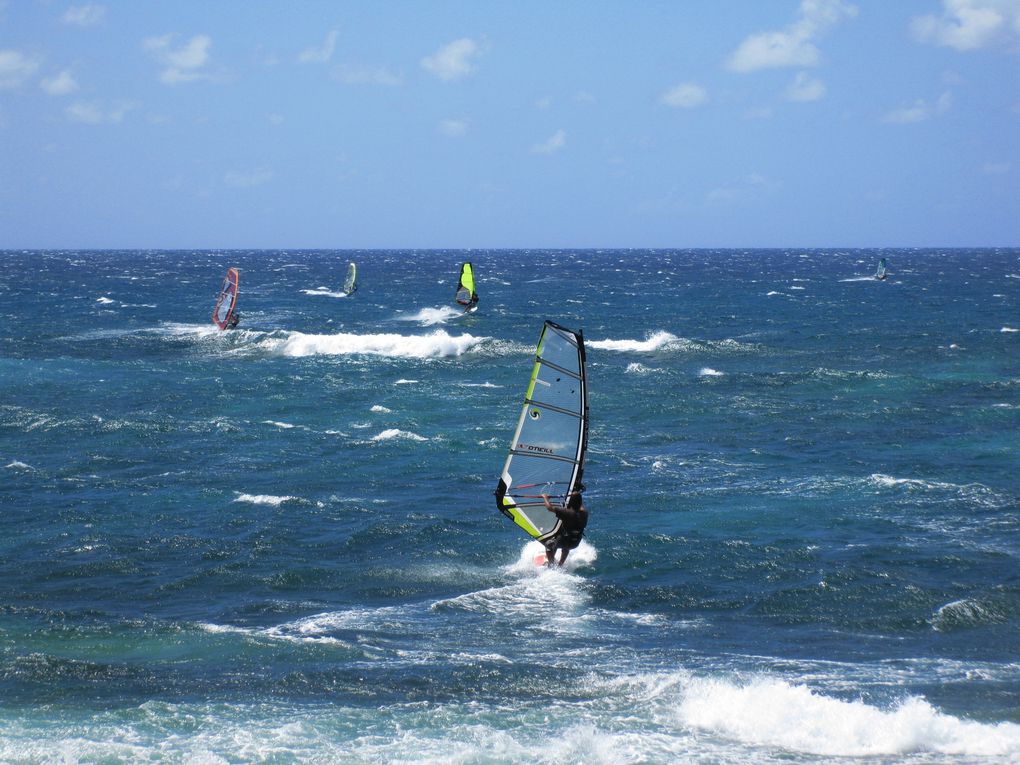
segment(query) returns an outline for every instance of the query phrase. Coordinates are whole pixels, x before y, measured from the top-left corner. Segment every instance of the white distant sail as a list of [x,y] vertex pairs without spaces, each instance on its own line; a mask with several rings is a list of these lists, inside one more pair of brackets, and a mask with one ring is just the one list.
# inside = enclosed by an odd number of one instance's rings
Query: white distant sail
[[354,293],[358,287],[356,280],[356,264],[352,261],[349,265],[344,286],[344,293],[349,296]]

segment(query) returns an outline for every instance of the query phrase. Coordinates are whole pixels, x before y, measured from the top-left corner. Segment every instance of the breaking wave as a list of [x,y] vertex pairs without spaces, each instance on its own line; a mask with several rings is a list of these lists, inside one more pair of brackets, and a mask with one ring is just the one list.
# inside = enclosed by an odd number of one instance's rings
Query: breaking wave
[[411,315],[397,317],[402,321],[407,321],[418,322],[425,326],[430,326],[438,324],[442,324],[452,319],[461,317],[464,313],[449,307],[442,307],[440,308],[427,308],[421,309],[418,313]]
[[271,337],[261,341],[260,346],[272,352],[291,357],[303,357],[321,355],[373,355],[397,358],[437,358],[459,356],[475,349],[488,338],[466,334],[454,336],[443,330],[438,330],[426,335],[404,335],[393,333],[360,335],[351,333],[328,335],[293,332],[284,337]]

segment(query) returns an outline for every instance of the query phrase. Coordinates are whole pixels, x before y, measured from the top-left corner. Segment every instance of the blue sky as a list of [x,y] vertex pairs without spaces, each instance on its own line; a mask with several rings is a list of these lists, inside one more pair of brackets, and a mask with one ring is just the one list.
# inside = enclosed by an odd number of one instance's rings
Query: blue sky
[[342,2],[0,0],[0,248],[888,247],[892,246],[1020,246],[1020,0],[713,0]]

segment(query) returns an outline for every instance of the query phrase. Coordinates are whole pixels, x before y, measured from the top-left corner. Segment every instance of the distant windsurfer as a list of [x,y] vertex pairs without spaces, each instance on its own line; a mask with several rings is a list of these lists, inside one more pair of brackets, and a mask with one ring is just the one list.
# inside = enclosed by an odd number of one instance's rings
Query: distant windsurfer
[[240,312],[233,312],[231,316],[226,325],[226,329],[233,329],[237,327],[240,321]]
[[582,502],[582,496],[580,490],[569,494],[566,506],[553,505],[546,493],[541,495],[547,510],[554,513],[562,523],[562,528],[555,536],[545,541],[546,555],[546,564],[550,566],[554,565],[556,549],[560,549],[560,556],[558,564],[562,566],[567,558],[569,551],[575,548],[580,544],[588,518],[588,513]]
[[471,298],[469,302],[465,308],[465,312],[470,313],[476,310],[479,301],[478,297],[476,293],[472,293]]

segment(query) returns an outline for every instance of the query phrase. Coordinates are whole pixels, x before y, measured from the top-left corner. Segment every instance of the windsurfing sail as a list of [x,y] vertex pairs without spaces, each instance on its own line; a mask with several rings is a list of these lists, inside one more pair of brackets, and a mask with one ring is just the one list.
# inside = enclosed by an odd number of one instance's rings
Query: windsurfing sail
[[213,320],[221,330],[228,328],[234,315],[238,294],[239,273],[236,268],[229,268],[225,277],[212,314]]
[[352,262],[348,266],[347,274],[344,286],[344,291],[346,295],[350,295],[357,290],[356,273],[356,264]]
[[456,295],[456,302],[461,305],[470,306],[477,304],[478,298],[475,288],[475,283],[473,269],[471,262],[466,262],[462,264]]
[[875,274],[875,278],[879,280],[885,280],[887,276],[887,266],[885,258],[881,258],[879,263]]
[[533,537],[542,541],[557,534],[562,523],[558,517],[546,509],[541,494],[548,494],[552,503],[564,505],[571,492],[580,491],[588,436],[588,409],[585,367],[585,351],[582,333],[573,331],[546,320],[538,344],[535,363],[517,426],[495,494],[498,509]]

